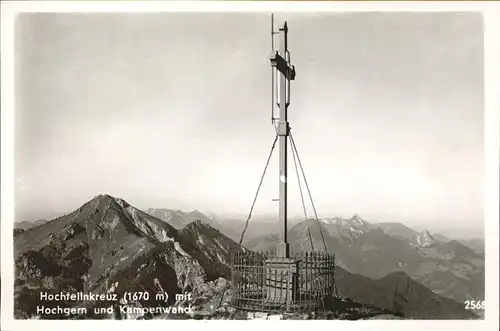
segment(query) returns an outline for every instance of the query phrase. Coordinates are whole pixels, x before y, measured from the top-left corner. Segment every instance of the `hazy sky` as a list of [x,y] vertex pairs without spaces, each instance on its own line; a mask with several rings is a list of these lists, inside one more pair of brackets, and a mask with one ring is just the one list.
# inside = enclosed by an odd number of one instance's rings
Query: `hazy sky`
[[[270,123],[270,17],[266,14],[167,13],[163,14],[23,14],[16,21],[16,220],[48,219],[73,210],[101,192],[121,197],[139,208],[154,207],[245,214],[249,209],[275,134]],[[298,74],[292,88],[289,118],[319,216],[350,216],[356,212],[369,221],[401,221],[408,225],[483,231],[483,41],[482,22],[480,14],[426,13],[353,13],[349,14],[277,14],[277,23],[286,18],[289,24],[289,49]],[[254,213],[277,212],[278,182],[277,149]],[[290,214],[302,214],[292,159],[289,160]]]

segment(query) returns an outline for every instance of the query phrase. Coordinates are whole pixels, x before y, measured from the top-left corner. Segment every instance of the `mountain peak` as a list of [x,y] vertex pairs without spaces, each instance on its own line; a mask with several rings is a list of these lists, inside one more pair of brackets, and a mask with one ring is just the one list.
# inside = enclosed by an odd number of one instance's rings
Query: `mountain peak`
[[335,224],[339,225],[343,227],[356,228],[363,228],[365,227],[369,224],[364,220],[357,214],[355,214],[350,218],[346,219],[346,218],[337,217],[331,218],[326,218],[319,220],[324,224],[328,224],[332,225]]
[[210,223],[212,220],[207,216],[198,210],[196,209],[188,213],[188,215],[189,217],[195,220],[200,220],[206,223]]
[[98,206],[107,206],[109,207],[112,203],[116,203],[122,207],[125,208],[131,205],[124,200],[125,199],[114,197],[108,194],[99,194],[89,201],[94,207],[94,208]]
[[103,202],[113,200],[116,198],[108,194],[100,194],[91,199],[92,202]]
[[416,235],[416,241],[419,246],[423,247],[427,247],[435,243],[436,241],[436,239],[432,236],[428,230],[425,230],[420,233]]
[[199,231],[209,231],[213,232],[215,231],[220,233],[220,230],[207,223],[202,221],[203,220],[196,219],[185,226],[183,229],[187,229],[183,231],[187,231],[189,229],[193,230],[196,229]]
[[92,199],[93,200],[98,200],[109,199],[113,199],[115,198],[108,194],[103,193],[105,194],[99,194]]
[[203,213],[196,209],[192,210],[194,211],[189,212],[189,215],[196,216],[202,216],[206,217],[205,216]]
[[421,234],[424,237],[434,240],[434,238],[431,234],[427,229],[426,229],[422,231]]
[[348,220],[351,224],[359,226],[364,226],[368,223],[362,219],[358,214],[355,214]]

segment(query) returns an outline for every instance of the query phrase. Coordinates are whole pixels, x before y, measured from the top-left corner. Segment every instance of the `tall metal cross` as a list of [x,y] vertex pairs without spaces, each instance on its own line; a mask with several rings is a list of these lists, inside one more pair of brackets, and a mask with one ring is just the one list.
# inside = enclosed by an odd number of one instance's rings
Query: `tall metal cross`
[[287,238],[287,145],[289,133],[289,123],[287,119],[287,111],[290,101],[290,81],[295,79],[295,68],[290,62],[290,56],[287,47],[287,36],[288,30],[286,21],[283,26],[279,30],[279,49],[270,56],[271,65],[277,72],[279,78],[277,82],[278,92],[278,96],[279,116],[278,120],[277,133],[279,137],[279,178],[280,182],[279,197],[279,220],[282,225],[280,241],[277,246],[277,257],[290,258],[289,244]]

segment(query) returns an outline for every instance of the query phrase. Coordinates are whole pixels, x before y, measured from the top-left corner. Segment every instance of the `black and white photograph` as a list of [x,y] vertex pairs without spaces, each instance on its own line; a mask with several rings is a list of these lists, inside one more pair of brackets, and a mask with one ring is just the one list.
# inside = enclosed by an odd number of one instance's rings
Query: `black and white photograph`
[[[237,4],[227,5],[233,10],[127,11],[46,10],[11,13],[9,80],[4,79],[4,40],[2,53],[2,318],[18,322],[38,320],[160,320],[168,324],[180,320],[276,320],[327,320],[331,323],[380,320],[392,322],[431,320],[468,324],[472,330],[485,330],[498,322],[498,109],[488,112],[489,78],[495,69],[488,69],[487,14],[478,10],[325,11],[268,9],[239,11]],[[6,100],[10,100],[8,117],[4,116]],[[4,162],[13,169],[4,175]],[[6,177],[12,187],[4,187]]]

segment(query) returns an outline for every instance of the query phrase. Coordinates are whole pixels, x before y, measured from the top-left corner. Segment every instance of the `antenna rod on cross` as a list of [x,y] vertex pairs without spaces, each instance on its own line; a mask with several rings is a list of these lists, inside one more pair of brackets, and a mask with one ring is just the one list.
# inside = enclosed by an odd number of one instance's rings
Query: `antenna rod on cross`
[[290,81],[295,79],[295,67],[289,63],[289,55],[287,45],[287,36],[288,30],[286,21],[279,29],[279,49],[275,53],[274,49],[270,59],[273,70],[277,70],[278,75],[277,88],[277,103],[279,107],[279,116],[278,120],[277,133],[279,137],[279,179],[280,183],[279,194],[279,218],[282,228],[280,241],[277,246],[277,257],[290,258],[289,244],[287,238],[287,146],[289,131],[289,124],[287,118],[287,109],[289,105],[290,95],[289,87]]
[[[275,68],[271,67],[271,124],[274,125],[274,119],[275,121],[274,112],[274,92],[274,69]],[[271,14],[271,54],[274,53],[274,37],[275,33],[274,28],[274,14]]]

